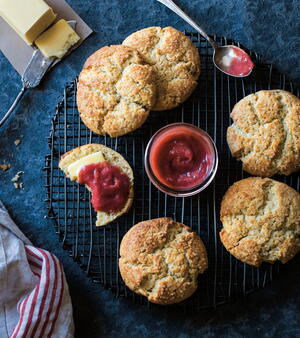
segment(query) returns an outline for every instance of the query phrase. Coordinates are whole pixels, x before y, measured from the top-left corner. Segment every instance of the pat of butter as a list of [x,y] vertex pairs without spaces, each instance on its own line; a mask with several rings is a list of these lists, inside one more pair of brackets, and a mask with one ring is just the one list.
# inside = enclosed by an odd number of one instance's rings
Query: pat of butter
[[24,39],[27,44],[32,44],[37,37],[49,26],[52,24],[56,17],[56,15],[50,7],[42,0],[0,0],[0,14],[7,23]]
[[104,157],[102,153],[103,152],[96,152],[79,159],[68,166],[68,170],[69,176],[71,180],[76,180],[78,176],[80,169],[85,165],[97,163],[105,161]]
[[80,38],[76,33],[65,20],[61,19],[41,35],[38,38],[35,42],[36,46],[38,47],[45,57],[49,58],[50,57],[55,57],[62,58],[72,46],[76,44],[80,39]]

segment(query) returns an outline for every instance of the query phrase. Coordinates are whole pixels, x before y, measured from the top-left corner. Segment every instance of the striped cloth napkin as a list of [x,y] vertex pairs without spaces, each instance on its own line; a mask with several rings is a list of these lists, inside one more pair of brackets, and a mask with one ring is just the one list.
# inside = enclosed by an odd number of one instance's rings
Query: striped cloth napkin
[[49,337],[65,338],[74,336],[74,330],[71,301],[67,284],[62,266],[56,257],[49,252],[39,248],[34,247],[19,229],[9,216],[4,206],[0,200],[0,337],[22,338]]

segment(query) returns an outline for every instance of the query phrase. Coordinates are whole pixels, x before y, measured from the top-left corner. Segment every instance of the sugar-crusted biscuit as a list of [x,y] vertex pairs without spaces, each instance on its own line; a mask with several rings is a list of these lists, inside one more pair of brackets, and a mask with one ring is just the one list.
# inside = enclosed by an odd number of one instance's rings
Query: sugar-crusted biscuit
[[101,48],[89,57],[86,61],[80,74],[77,89],[77,103],[81,118],[85,125],[94,132],[98,134],[108,134],[112,137],[120,136],[135,130],[143,124],[155,102],[156,92],[156,87],[154,84],[154,74],[151,66],[145,63],[138,51],[132,48],[120,45],[113,45]]
[[232,155],[243,162],[243,169],[249,173],[258,176],[269,177],[278,174],[288,175],[300,169],[300,99],[288,92],[281,90],[263,90],[247,96],[238,102],[234,107],[231,114],[234,123],[227,129],[227,139]]
[[175,221],[170,218],[159,218],[138,223],[129,230],[123,238],[120,249],[119,269],[125,284],[132,290],[139,294],[146,296],[150,302],[161,304],[170,304],[179,302],[191,296],[197,288],[197,279],[198,275],[206,270],[208,265],[206,249],[199,236],[188,227]]
[[156,74],[157,99],[153,109],[159,111],[174,108],[187,99],[195,89],[200,72],[200,57],[197,48],[193,45],[192,41],[181,32],[172,27],[148,27],[132,34],[123,41],[123,45],[129,46],[137,49],[148,63],[153,66]]
[[272,263],[278,260],[285,263],[295,256],[300,250],[300,194],[286,184],[267,178],[252,177],[235,182],[228,190],[223,198],[221,205],[221,219],[223,227],[220,233],[220,239],[228,251],[238,259],[248,264],[258,267],[264,262],[268,262]]
[[[130,188],[127,201],[121,210],[115,212],[109,213],[101,211],[97,211],[97,218],[96,225],[99,226],[105,225],[111,222],[123,214],[128,212],[132,204],[134,195],[134,178],[132,170],[130,166],[126,160],[117,152],[103,145],[99,144],[87,144],[73,149],[63,155],[62,156],[59,163],[59,168],[64,171],[65,175],[70,178],[70,175],[68,169],[70,165],[76,161],[89,155],[93,153],[101,152],[106,162],[119,167],[129,178],[130,184]],[[90,187],[86,186],[88,189]]]

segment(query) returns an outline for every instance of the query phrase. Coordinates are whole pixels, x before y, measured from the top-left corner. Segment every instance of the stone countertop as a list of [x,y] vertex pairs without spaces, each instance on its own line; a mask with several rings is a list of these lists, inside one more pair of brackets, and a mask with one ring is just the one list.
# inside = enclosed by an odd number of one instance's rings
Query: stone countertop
[[[68,2],[96,32],[84,44],[50,72],[39,87],[30,91],[21,102],[12,121],[0,130],[0,165],[5,161],[11,164],[11,169],[5,172],[0,171],[0,197],[16,222],[34,244],[54,252],[64,265],[73,300],[77,337],[84,337],[152,337],[173,336],[188,337],[192,336],[229,337],[300,337],[300,280],[299,257],[294,260],[284,274],[270,285],[236,302],[222,306],[217,309],[187,316],[183,313],[156,310],[152,311],[123,299],[118,299],[109,291],[91,282],[61,247],[51,221],[44,218],[46,212],[44,200],[45,196],[43,171],[44,157],[48,150],[46,139],[48,135],[55,105],[60,99],[64,85],[78,74],[85,59],[100,46],[118,43],[131,32],[152,25],[166,26],[171,25],[181,30],[192,29],[185,22],[155,0],[89,0],[83,1],[76,0]],[[223,35],[238,41],[247,47],[261,54],[264,60],[274,63],[277,67],[299,83],[300,79],[300,22],[299,18],[300,2],[291,0],[272,0],[256,1],[246,0],[212,1],[196,0],[179,0],[178,3],[211,34]],[[0,53],[0,107],[1,115],[7,110],[20,89],[21,83],[18,75]],[[25,172],[22,178],[24,189],[16,191],[10,179],[20,170]],[[18,139],[22,141],[17,147],[13,142]]]

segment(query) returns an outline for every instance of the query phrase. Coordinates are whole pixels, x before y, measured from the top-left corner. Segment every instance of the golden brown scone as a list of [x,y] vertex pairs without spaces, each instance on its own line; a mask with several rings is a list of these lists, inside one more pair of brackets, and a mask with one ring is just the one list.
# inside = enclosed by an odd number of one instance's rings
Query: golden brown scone
[[175,221],[170,218],[159,218],[141,222],[132,227],[126,234],[121,242],[120,251],[119,267],[121,275],[126,285],[132,290],[139,294],[146,296],[150,302],[161,304],[171,304],[179,302],[191,296],[197,288],[197,277],[207,269],[208,263],[206,249],[199,236],[188,227]]
[[263,90],[247,96],[237,103],[234,107],[231,116],[234,122],[227,130],[227,139],[232,155],[243,162],[243,169],[251,174],[265,177],[269,177],[278,174],[288,175],[300,169],[300,99],[288,92],[281,90]]
[[[126,160],[117,152],[103,145],[99,144],[87,144],[73,149],[62,156],[59,163],[59,168],[64,171],[65,174],[69,179],[70,177],[68,170],[69,165],[82,158],[93,153],[102,152],[104,159],[108,162],[119,167],[129,177],[130,183],[130,188],[127,202],[122,209],[116,212],[110,213],[103,212],[101,211],[97,211],[97,217],[96,226],[100,226],[105,225],[111,222],[123,214],[128,212],[132,204],[134,196],[134,178],[132,170],[130,166]],[[86,187],[90,190],[87,184]]]
[[221,205],[221,220],[223,224],[223,228],[220,233],[220,239],[228,251],[238,259],[248,264],[258,267],[264,262],[268,262],[272,263],[279,259],[283,263],[285,263],[295,256],[300,250],[300,194],[296,191],[287,185],[268,178],[251,177],[234,183],[228,190],[223,198]]
[[85,125],[94,132],[98,134],[108,134],[112,137],[120,136],[135,130],[143,124],[155,102],[156,92],[156,88],[154,84],[154,74],[151,66],[146,63],[135,49],[121,45],[105,46],[98,50],[87,59],[80,74],[77,89],[77,103],[81,118]]
[[146,62],[153,66],[156,74],[157,97],[155,106],[151,109],[158,111],[170,109],[177,106],[188,98],[197,86],[197,82],[200,72],[200,57],[197,48],[193,45],[192,41],[181,32],[171,27],[149,27],[136,32],[127,37],[123,42],[123,45],[129,46],[137,49],[142,55]]

